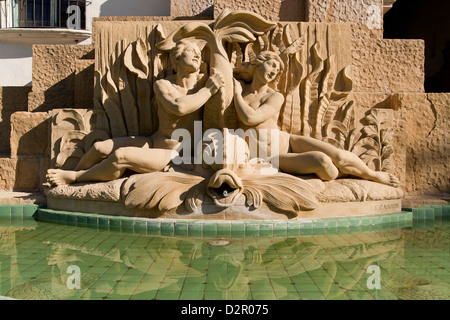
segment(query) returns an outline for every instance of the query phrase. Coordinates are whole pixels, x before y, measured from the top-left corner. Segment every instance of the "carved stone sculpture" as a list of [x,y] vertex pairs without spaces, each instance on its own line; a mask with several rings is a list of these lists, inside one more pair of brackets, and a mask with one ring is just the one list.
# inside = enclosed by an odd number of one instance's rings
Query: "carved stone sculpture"
[[[225,12],[211,25],[201,22],[163,22],[132,29],[135,34],[111,36],[99,33],[95,109],[83,116],[75,110],[65,111],[54,116],[55,162],[55,169],[48,170],[48,207],[65,210],[77,201],[85,211],[136,216],[176,218],[276,219],[339,215],[352,206],[356,214],[364,214],[384,202],[383,212],[399,210],[403,193],[398,187],[398,179],[388,172],[391,153],[392,131],[386,127],[382,112],[372,108],[358,124],[353,108],[349,50],[345,45],[348,26],[304,23],[272,23],[250,12]],[[69,130],[57,131],[72,117],[85,125]],[[81,205],[87,199],[110,203],[109,207],[100,209],[91,200],[87,206]],[[333,203],[346,203],[341,211],[327,212]],[[111,190],[105,198],[102,190]],[[106,46],[115,50],[103,50]]]

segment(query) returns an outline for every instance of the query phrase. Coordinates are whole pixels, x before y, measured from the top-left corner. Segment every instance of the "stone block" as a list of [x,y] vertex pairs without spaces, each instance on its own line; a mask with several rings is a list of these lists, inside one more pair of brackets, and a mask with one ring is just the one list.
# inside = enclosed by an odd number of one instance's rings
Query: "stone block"
[[42,113],[16,112],[11,117],[11,137],[10,141],[11,147],[11,155],[14,156],[18,155],[31,156],[45,156],[49,155],[49,132],[48,113]]
[[31,90],[31,87],[0,87],[0,154],[6,155],[10,155],[10,133],[11,129],[10,120],[11,114],[17,111],[27,111],[28,94]]
[[39,190],[39,158],[35,157],[28,157],[8,158],[0,158],[0,190],[15,191],[35,191]]
[[430,93],[428,94],[403,94],[398,97],[400,108],[406,123],[407,141],[406,182],[405,191],[412,194],[436,194],[449,193],[450,189],[450,169],[448,161],[448,156],[450,153],[449,143],[450,135],[448,130],[450,123],[450,93]]
[[171,6],[170,13],[171,17],[188,17],[197,16],[208,17],[213,18],[214,11],[213,9],[215,0],[171,0]]
[[191,15],[191,0],[171,0],[170,14],[172,17],[189,16]]
[[409,92],[424,92],[424,42],[421,40],[401,40],[393,39],[373,40],[367,39],[355,40],[352,40],[352,62],[354,92],[361,92],[365,93],[370,92],[384,93]]
[[54,92],[50,91],[46,92],[29,92],[29,100],[28,111],[33,112],[45,112],[54,109],[69,108],[73,108],[75,104],[74,99],[74,93],[75,92],[72,90],[61,92]]
[[93,46],[89,45],[35,45],[33,48],[33,67],[32,74],[33,92],[56,91],[62,91],[73,90],[75,83],[76,60],[81,59],[93,59]]
[[383,0],[367,0],[363,1],[359,0],[307,0],[307,8],[306,21],[311,22],[343,23],[354,23],[368,26],[371,29],[382,29],[383,21]]
[[306,5],[307,0],[257,0],[253,1],[237,0],[216,0],[214,3],[214,18],[217,18],[221,14],[224,9],[229,9],[230,11],[241,10],[251,11],[260,15],[267,20],[272,21],[305,21]]
[[17,159],[12,159],[7,157],[4,157],[0,158],[0,190],[6,190],[10,191],[13,190],[15,181],[16,179],[16,175]]
[[371,29],[365,25],[351,23],[350,26],[351,26],[352,34],[352,39],[379,39],[383,39],[383,30],[381,29]]
[[18,191],[38,191],[40,187],[39,184],[39,158],[35,157],[30,158],[26,157],[19,157],[17,160],[15,181],[13,190]]
[[27,111],[28,98],[28,94],[31,90],[31,87],[0,87],[0,111],[3,115],[3,113],[12,113],[18,111]]

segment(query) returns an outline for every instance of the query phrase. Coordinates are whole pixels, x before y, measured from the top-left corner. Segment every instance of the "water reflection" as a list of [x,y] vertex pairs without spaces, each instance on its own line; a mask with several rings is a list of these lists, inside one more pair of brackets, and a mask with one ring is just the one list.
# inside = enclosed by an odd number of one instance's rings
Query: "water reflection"
[[[48,224],[39,222],[32,226],[16,226],[3,224],[0,228],[0,295],[21,299],[232,299],[426,299],[449,299],[448,273],[449,257],[448,227],[442,227],[431,230],[392,230],[372,233],[292,238],[232,239],[228,245],[220,246],[210,245],[207,239],[149,237],[140,235]],[[372,274],[365,272],[370,265],[379,266],[381,271],[381,290],[372,290],[367,287],[367,281]],[[72,273],[67,273],[68,267],[73,265],[80,266],[81,289],[68,289],[67,282]]]

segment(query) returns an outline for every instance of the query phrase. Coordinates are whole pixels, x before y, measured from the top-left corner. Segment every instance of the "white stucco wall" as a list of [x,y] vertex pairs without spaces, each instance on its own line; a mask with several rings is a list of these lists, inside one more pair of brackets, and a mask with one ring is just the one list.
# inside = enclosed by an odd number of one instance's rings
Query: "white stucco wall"
[[170,16],[170,0],[96,0],[92,0],[92,4],[88,5],[86,15],[87,29],[91,31],[92,19],[93,17],[116,16]]
[[[87,30],[92,30],[92,21],[93,17],[111,16],[170,16],[170,0],[92,0],[87,7],[86,14],[86,20]],[[32,44],[23,44],[11,42],[0,41],[0,86],[22,86],[31,85],[32,73]],[[90,44],[92,40],[88,39],[79,43],[81,44]]]
[[30,45],[0,41],[0,86],[30,86],[32,77],[32,46]]

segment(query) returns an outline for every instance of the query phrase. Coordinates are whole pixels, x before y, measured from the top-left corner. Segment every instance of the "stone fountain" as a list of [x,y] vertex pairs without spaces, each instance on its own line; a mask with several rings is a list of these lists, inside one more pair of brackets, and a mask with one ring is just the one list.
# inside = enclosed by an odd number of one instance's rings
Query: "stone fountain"
[[183,219],[269,220],[371,215],[400,211],[404,192],[398,187],[399,181],[390,171],[395,167],[394,142],[398,138],[393,128],[392,110],[380,108],[361,109],[355,107],[352,46],[352,28],[348,23],[272,22],[253,12],[224,10],[215,20],[183,20],[163,21],[135,19],[99,19],[94,22],[95,68],[94,109],[53,109],[51,121],[51,167],[47,175],[47,208],[59,210],[137,217]]

